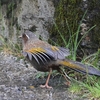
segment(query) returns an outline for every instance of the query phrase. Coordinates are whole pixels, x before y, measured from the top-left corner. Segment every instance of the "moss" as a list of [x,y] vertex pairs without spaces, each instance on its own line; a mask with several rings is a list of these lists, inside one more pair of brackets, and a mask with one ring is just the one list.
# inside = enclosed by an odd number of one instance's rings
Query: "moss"
[[13,30],[14,32],[13,28],[14,24],[15,25],[18,32],[20,30],[20,26],[18,24],[18,18],[16,16],[16,9],[18,4],[21,3],[22,0],[12,0],[10,3],[9,1],[7,5],[6,3],[6,10],[7,8],[6,16],[9,21],[8,23],[9,29],[9,34],[10,32],[9,37],[12,38],[13,38]]
[[12,2],[8,4],[7,7],[7,18],[11,18],[13,15],[12,16],[12,12],[17,6],[18,5],[14,2]]
[[90,34],[92,35],[91,41],[96,44],[98,44],[99,49],[100,47],[100,20],[99,22],[100,18],[100,0],[91,0],[91,2],[88,2],[89,7],[88,8],[88,14],[89,12],[88,16],[89,16],[88,22],[90,25],[91,26],[96,25],[96,27],[92,30]]
[[60,0],[57,6],[56,5],[55,14],[55,22],[57,27],[56,28],[54,24],[51,30],[50,28],[50,35],[53,40],[53,41],[57,41],[55,42],[61,45],[63,45],[62,40],[58,32],[58,29],[64,37],[66,41],[68,40],[69,36],[75,33],[76,32],[79,25],[79,22],[83,14],[83,13],[79,6],[80,6],[81,0]]
[[0,0],[0,4],[2,5],[7,4],[12,1],[10,0]]
[[[65,40],[66,40],[66,43],[69,39],[69,37],[73,35],[77,31],[79,24],[79,23],[82,18],[82,16],[83,16],[86,9],[81,5],[84,5],[82,0],[57,0],[60,2],[54,2],[57,4],[54,4],[56,9],[55,10],[55,20],[56,28],[54,24],[52,27],[51,29],[50,27],[49,33],[50,31],[50,36],[52,41],[51,42],[53,41],[62,46],[65,46],[63,42],[62,43],[61,35],[60,37],[59,32],[63,35]],[[94,26],[95,25],[97,26],[88,33],[90,34],[88,34],[91,39],[91,42],[92,40],[93,44],[97,44],[100,49],[100,37],[99,32],[100,24],[99,19],[100,21],[100,0],[89,0],[86,2],[87,6],[87,10],[88,10],[85,18],[86,22],[89,26],[90,27]]]
[[11,18],[12,16],[12,14],[13,10],[17,8],[17,4],[22,2],[22,0],[0,0],[0,6],[6,5],[7,13],[6,12],[7,18]]

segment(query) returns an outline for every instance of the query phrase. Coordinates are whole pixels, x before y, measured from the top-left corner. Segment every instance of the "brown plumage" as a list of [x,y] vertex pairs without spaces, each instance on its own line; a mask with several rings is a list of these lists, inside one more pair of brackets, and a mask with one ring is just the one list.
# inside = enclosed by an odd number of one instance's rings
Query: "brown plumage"
[[40,86],[43,87],[51,88],[48,84],[51,72],[53,71],[51,70],[56,70],[60,71],[60,67],[63,66],[65,66],[67,68],[75,70],[75,71],[84,73],[94,75],[100,76],[100,71],[90,66],[85,65],[79,62],[77,62],[66,59],[66,57],[70,54],[68,49],[60,47],[53,46],[46,42],[38,39],[36,35],[36,34],[33,33],[27,30],[27,31],[24,32],[21,37],[22,37],[23,50],[23,54],[30,62],[33,66],[33,67],[39,71],[47,72],[48,71],[49,73],[48,78],[45,85]]

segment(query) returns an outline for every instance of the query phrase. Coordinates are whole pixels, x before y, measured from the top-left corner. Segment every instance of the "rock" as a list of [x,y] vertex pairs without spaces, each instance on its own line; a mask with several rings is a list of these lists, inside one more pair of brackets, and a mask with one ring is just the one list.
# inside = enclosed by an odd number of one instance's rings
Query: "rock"
[[[46,79],[44,78],[38,78],[37,80],[36,75],[39,74],[40,74],[40,72],[35,70],[33,67],[30,67],[26,68],[23,60],[19,60],[19,61],[12,58],[17,58],[11,55],[4,55],[3,53],[1,54],[0,55],[0,100],[76,100],[74,99],[81,100],[79,99],[80,97],[76,95],[73,95],[75,94],[69,92],[67,87],[63,83],[64,79],[63,81],[59,81],[59,77],[51,77],[50,81],[50,85],[54,86],[53,87],[53,89],[43,89],[39,87],[40,84],[44,84],[44,83]],[[89,99],[85,99],[83,100],[87,100]],[[32,88],[33,87],[35,88]]]
[[[39,36],[40,34],[43,38],[43,39],[47,40],[49,38],[49,34],[47,28],[48,24],[50,27],[50,25],[53,21],[55,8],[54,7],[52,0],[22,0],[23,1],[17,0],[13,0],[15,1],[10,1],[10,2],[5,1],[5,2],[2,1],[2,11],[1,13],[2,17],[0,21],[1,25],[0,23],[0,34],[3,35],[4,39],[6,38],[8,42],[10,38],[10,42],[17,43],[18,37],[17,39],[18,34],[22,34],[22,33],[24,29],[28,29],[31,30]],[[6,3],[4,3],[7,2],[7,4],[6,6]],[[9,18],[8,16],[9,14]]]

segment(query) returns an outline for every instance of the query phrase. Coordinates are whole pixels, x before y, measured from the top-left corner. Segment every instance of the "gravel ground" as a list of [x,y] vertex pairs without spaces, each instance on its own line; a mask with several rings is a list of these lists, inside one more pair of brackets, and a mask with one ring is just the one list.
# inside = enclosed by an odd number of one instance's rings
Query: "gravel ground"
[[25,64],[23,59],[19,60],[15,57],[11,55],[6,55],[2,53],[0,55],[0,100],[89,100],[87,99],[80,99],[80,97],[76,95],[71,93],[68,91],[68,87],[64,85],[64,82],[59,81],[59,76],[55,77],[52,77],[50,80],[50,85],[54,86],[53,87],[53,89],[43,89],[39,87],[40,84],[44,84],[46,79],[45,78],[41,78],[37,79],[36,77],[40,72],[35,70],[30,64],[27,64],[28,67],[26,67],[26,64]]

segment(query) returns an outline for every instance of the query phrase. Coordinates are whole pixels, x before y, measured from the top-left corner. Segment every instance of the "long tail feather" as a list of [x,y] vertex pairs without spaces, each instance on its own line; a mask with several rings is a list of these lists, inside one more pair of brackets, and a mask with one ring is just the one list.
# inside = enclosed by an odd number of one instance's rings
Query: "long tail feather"
[[78,72],[87,73],[87,74],[100,76],[100,70],[97,69],[91,66],[85,65],[80,62],[68,60],[66,59],[67,60],[59,61],[59,64],[63,65]]

